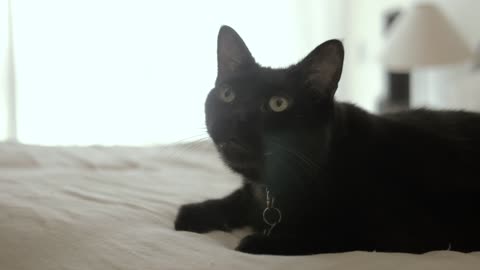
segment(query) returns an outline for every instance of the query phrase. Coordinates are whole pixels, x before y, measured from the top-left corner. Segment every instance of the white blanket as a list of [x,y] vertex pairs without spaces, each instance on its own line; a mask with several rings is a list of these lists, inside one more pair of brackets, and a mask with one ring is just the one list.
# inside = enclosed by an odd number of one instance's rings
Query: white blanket
[[465,254],[447,251],[432,252],[424,255],[394,254],[360,252],[294,257],[246,255],[232,250],[246,232],[199,234],[173,231],[173,222],[178,208],[181,204],[222,196],[230,192],[240,184],[239,177],[229,172],[221,163],[212,148],[206,145],[200,147],[182,146],[139,148],[115,147],[67,147],[61,148],[0,144],[0,270],[44,270],[67,269],[89,270],[130,269],[146,270],[151,269],[350,269],[360,270],[393,269],[453,269],[480,269],[480,253]]

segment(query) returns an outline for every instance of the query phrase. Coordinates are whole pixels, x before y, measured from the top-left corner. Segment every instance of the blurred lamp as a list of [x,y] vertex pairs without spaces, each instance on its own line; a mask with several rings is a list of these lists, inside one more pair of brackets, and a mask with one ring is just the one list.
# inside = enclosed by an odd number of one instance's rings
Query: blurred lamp
[[471,57],[471,52],[468,46],[456,30],[438,8],[431,4],[418,4],[403,14],[402,13],[392,26],[388,36],[383,56],[383,61],[388,70],[396,72],[406,72],[416,68],[458,63],[463,61]]

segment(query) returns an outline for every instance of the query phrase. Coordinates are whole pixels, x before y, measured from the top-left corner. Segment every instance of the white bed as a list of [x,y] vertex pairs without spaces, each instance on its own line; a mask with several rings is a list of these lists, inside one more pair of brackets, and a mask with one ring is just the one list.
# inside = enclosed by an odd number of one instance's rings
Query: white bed
[[246,255],[232,250],[244,232],[227,233],[215,232],[204,235],[173,230],[173,222],[177,209],[181,204],[224,195],[239,185],[239,178],[228,171],[217,158],[215,152],[207,145],[192,151],[189,146],[138,148],[114,147],[80,147],[54,148],[7,144],[0,144],[0,270],[26,269],[31,270],[80,269],[106,270],[113,269],[340,269],[370,270],[383,269],[453,269],[480,269],[480,253],[465,254],[447,251],[432,252],[424,255],[392,254],[359,252],[338,254],[291,257]]

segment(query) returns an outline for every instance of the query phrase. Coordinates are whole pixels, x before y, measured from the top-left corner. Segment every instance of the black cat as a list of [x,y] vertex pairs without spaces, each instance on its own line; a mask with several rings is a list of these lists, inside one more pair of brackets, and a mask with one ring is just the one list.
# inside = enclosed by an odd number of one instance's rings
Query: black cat
[[[257,64],[239,35],[231,28],[223,26],[218,35],[218,75],[215,86],[206,99],[206,122],[208,131],[225,163],[233,170],[244,177],[244,186],[225,198],[182,206],[175,222],[175,229],[202,233],[213,230],[226,230],[246,226],[254,227],[256,233],[245,237],[236,249],[246,253],[292,255],[351,251],[355,250],[422,253],[427,251],[448,249],[467,252],[480,249],[480,114],[465,112],[418,110],[382,115],[373,115],[351,104],[337,102],[333,99],[341,74],[344,55],[343,44],[337,40],[330,40],[320,45],[298,64],[282,69],[270,69]],[[273,228],[264,222],[262,213],[267,206],[265,188],[269,189],[269,209],[265,210],[266,221],[273,224]]]

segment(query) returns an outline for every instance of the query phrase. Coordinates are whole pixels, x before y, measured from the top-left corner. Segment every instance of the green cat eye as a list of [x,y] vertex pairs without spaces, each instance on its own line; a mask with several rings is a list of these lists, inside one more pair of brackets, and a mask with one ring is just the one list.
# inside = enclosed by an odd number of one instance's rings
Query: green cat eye
[[281,112],[287,109],[289,105],[289,102],[287,98],[279,96],[272,96],[269,101],[269,103],[268,103],[271,110],[275,112]]
[[235,94],[233,90],[229,87],[225,87],[220,90],[219,95],[220,99],[225,102],[228,103],[232,102],[235,98]]

